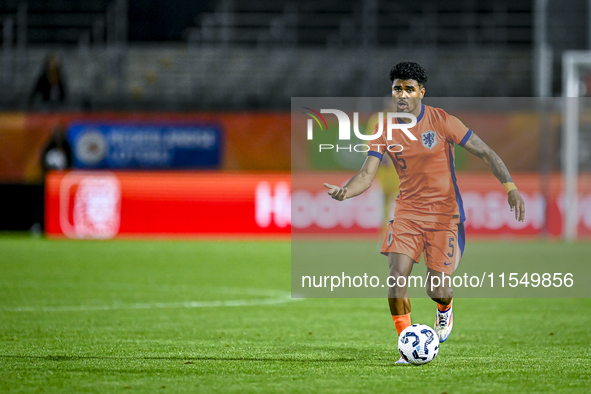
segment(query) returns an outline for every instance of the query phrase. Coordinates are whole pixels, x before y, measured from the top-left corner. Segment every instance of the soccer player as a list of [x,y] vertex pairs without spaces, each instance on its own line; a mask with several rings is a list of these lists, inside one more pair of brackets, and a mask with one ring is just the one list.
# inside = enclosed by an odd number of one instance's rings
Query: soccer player
[[[418,63],[402,62],[391,68],[392,95],[397,112],[413,113],[417,120],[417,125],[408,129],[418,140],[413,142],[405,133],[392,133],[392,140],[387,140],[385,132],[371,144],[368,155],[358,174],[352,177],[343,188],[326,183],[330,197],[340,201],[360,195],[370,187],[384,153],[388,154],[395,166],[400,179],[400,192],[397,198],[394,219],[388,223],[386,235],[380,252],[388,257],[390,276],[394,278],[403,277],[407,278],[423,252],[429,277],[448,278],[456,270],[464,251],[465,241],[463,204],[457,184],[454,168],[454,144],[459,145],[483,160],[506,190],[511,211],[515,211],[515,219],[523,222],[525,215],[525,205],[505,165],[498,155],[471,130],[455,117],[448,114],[443,110],[425,105],[421,101],[425,94],[426,73]],[[437,281],[428,282],[427,293],[437,304],[435,328],[441,343],[448,339],[453,327],[452,290],[449,279],[444,279],[435,287]],[[398,334],[411,324],[410,314],[411,308],[406,287],[388,287],[389,308]],[[397,118],[397,122],[409,123],[411,118]],[[407,363],[402,359],[397,363]]]

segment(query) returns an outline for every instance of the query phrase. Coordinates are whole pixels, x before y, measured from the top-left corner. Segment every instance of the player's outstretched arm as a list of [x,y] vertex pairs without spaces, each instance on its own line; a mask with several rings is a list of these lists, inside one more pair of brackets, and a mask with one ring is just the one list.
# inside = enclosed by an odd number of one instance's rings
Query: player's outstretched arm
[[347,184],[342,188],[332,184],[324,183],[324,186],[329,189],[328,194],[334,199],[341,201],[347,198],[351,198],[361,194],[369,188],[375,176],[381,160],[374,156],[368,156],[359,172],[349,180]]
[[[464,146],[469,152],[482,159],[487,163],[491,171],[500,182],[504,185],[508,183],[512,184],[512,180],[509,171],[499,156],[483,141],[474,133],[473,133]],[[511,208],[511,211],[514,211],[516,220],[524,221],[525,215],[525,204],[517,189],[515,188],[512,190],[508,191],[508,202]]]

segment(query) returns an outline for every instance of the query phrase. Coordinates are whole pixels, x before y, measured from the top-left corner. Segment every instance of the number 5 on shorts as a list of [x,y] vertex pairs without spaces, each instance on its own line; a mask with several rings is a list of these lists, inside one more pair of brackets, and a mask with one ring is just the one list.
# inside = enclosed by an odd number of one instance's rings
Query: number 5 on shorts
[[455,238],[451,237],[449,239],[449,247],[451,247],[451,253],[448,252],[447,254],[449,258],[453,257],[455,249],[454,244],[454,239]]

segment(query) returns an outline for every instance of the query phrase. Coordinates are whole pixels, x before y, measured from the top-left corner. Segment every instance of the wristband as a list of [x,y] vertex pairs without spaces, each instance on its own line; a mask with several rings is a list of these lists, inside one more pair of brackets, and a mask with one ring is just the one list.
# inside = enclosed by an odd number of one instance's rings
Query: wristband
[[508,193],[513,190],[517,190],[517,188],[513,182],[507,182],[502,184],[506,191]]

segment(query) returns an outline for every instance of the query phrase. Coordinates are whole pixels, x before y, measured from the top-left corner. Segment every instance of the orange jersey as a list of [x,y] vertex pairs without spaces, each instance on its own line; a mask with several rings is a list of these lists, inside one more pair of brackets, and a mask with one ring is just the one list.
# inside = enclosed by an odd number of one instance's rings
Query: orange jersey
[[[455,117],[440,109],[421,104],[422,108],[416,125],[408,130],[417,138],[415,142],[399,129],[392,130],[392,140],[387,140],[386,121],[384,121],[383,132],[379,138],[369,143],[370,147],[368,154],[381,159],[384,153],[388,153],[394,164],[400,179],[400,194],[396,200],[395,217],[414,220],[443,223],[460,223],[465,221],[463,205],[456,179],[454,165],[454,144],[464,146],[473,132]],[[374,133],[377,132],[377,124]]]

